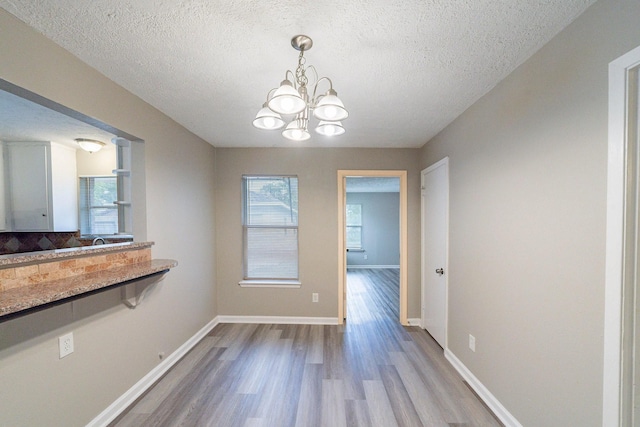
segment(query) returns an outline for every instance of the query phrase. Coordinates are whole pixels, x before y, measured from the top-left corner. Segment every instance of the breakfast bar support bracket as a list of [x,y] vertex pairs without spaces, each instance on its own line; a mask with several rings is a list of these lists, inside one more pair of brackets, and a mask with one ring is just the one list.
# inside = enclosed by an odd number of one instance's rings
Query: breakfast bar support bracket
[[121,287],[121,300],[124,305],[130,309],[134,309],[141,303],[148,291],[157,281],[141,280],[126,284]]

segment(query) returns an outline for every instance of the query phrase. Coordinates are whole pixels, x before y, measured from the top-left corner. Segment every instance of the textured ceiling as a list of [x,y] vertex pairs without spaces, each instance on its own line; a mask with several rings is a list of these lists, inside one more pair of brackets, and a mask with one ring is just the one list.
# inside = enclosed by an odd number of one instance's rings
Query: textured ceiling
[[[299,146],[394,147],[420,147],[583,12],[595,0],[331,0],[327,1],[201,0],[92,0],[0,0],[0,6],[216,147]],[[314,65],[321,76],[329,76],[351,116],[343,122],[347,133],[334,139],[314,134],[303,144],[287,141],[276,131],[257,130],[250,124],[269,91],[280,83],[287,69],[295,70],[298,54],[289,43],[295,34],[308,34],[315,43],[305,55],[308,65]]]

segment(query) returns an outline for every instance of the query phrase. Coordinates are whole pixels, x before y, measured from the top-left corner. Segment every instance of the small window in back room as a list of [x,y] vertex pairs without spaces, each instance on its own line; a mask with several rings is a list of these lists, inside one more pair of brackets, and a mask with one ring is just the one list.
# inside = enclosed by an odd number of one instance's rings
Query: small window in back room
[[298,280],[298,179],[294,176],[243,176],[243,232],[244,280],[256,279],[275,280]]
[[95,176],[93,177],[80,177],[80,229],[81,235],[113,235],[118,233],[118,214],[117,205],[113,202],[118,200],[117,193],[117,178],[114,176]]
[[363,249],[362,240],[362,204],[347,204],[346,209],[346,237],[347,249]]

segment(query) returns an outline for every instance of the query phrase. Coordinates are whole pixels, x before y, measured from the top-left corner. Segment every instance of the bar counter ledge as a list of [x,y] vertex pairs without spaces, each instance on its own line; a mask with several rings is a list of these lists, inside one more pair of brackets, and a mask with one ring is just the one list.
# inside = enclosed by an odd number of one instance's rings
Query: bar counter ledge
[[[154,242],[128,242],[30,253],[0,256],[0,322],[38,310],[62,303],[110,288],[134,283],[143,278],[162,275],[178,265],[177,261],[169,259],[151,259],[151,247]],[[123,303],[133,309],[142,298],[130,304],[130,298],[123,298]]]

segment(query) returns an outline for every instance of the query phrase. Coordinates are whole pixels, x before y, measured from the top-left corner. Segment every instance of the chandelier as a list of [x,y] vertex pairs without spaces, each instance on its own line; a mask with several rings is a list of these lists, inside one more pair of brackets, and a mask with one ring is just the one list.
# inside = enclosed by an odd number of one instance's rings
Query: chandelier
[[[345,130],[341,122],[348,117],[348,113],[333,87],[330,79],[326,77],[318,78],[317,70],[312,65],[305,67],[304,53],[311,48],[313,44],[312,39],[305,35],[297,35],[291,39],[291,46],[299,52],[298,65],[294,74],[291,70],[286,70],[285,77],[279,87],[273,89],[268,92],[266,101],[254,119],[253,124],[256,128],[268,130],[275,130],[283,128],[282,134],[285,138],[296,141],[307,141],[311,136],[308,130],[311,110],[314,116],[319,122],[315,129],[318,134],[326,136],[335,136],[343,134]],[[312,72],[314,76],[313,91],[309,97],[307,72]],[[329,89],[323,93],[317,94],[318,86],[323,81],[328,81]]]

